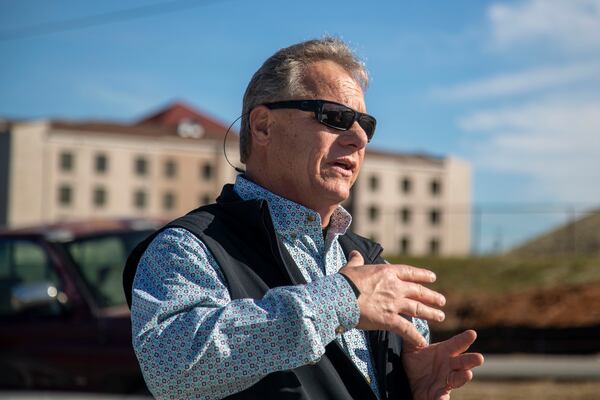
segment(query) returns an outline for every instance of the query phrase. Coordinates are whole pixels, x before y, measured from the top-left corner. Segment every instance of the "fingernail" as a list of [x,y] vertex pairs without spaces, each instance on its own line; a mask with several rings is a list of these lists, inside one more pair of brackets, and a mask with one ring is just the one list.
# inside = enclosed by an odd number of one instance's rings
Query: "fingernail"
[[444,320],[445,318],[445,314],[442,312],[440,312],[438,316],[438,321],[440,321],[440,322]]

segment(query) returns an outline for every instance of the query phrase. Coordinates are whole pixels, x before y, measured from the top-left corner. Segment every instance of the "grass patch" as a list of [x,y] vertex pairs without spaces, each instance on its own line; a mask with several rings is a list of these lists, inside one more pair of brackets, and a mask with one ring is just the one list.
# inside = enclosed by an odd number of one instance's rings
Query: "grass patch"
[[444,293],[448,292],[466,294],[486,293],[490,294],[512,292],[533,288],[548,288],[566,285],[576,285],[600,281],[600,257],[564,257],[530,258],[503,256],[496,257],[440,258],[422,258],[388,257],[388,261],[392,263],[413,265],[430,269],[437,274],[437,282],[430,286]]

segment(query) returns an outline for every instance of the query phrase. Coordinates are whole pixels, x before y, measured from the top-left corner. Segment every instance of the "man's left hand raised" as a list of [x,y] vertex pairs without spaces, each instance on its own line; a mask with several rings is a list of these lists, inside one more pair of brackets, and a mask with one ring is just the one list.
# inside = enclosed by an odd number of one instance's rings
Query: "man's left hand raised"
[[462,386],[471,380],[473,376],[472,369],[483,364],[484,358],[480,353],[464,353],[476,339],[476,333],[472,330],[468,330],[443,342],[435,343],[423,348],[416,348],[412,346],[406,346],[403,350],[402,361],[410,383],[414,400],[450,400],[450,391]]

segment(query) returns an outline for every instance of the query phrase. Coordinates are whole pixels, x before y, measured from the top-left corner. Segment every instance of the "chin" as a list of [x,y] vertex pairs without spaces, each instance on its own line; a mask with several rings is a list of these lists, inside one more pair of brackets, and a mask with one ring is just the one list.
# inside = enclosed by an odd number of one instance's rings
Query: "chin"
[[326,197],[332,201],[330,202],[338,204],[343,202],[349,197],[350,193],[350,186],[346,183],[342,183],[337,182],[333,184],[326,185],[324,189],[324,193],[326,193]]

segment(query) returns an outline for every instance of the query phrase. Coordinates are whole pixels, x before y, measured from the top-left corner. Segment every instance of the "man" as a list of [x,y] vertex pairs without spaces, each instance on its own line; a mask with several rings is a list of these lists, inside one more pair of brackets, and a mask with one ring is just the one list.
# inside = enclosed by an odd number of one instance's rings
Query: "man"
[[363,65],[340,39],[327,38],[297,44],[277,52],[255,73],[244,96],[240,151],[247,172],[237,177],[235,185],[226,185],[216,204],[203,207],[171,223],[137,247],[129,259],[124,278],[126,295],[131,296],[134,347],[149,389],[158,398],[310,399],[447,399],[452,388],[460,387],[472,378],[471,369],[483,363],[481,354],[463,354],[476,337],[472,330],[441,343],[429,345],[426,320],[443,321],[444,296],[420,285],[435,281],[433,272],[408,266],[387,264],[380,256],[381,246],[347,231],[352,217],[338,204],[347,198],[359,172],[366,146],[375,131],[375,119],[367,114],[363,96],[369,79]]

